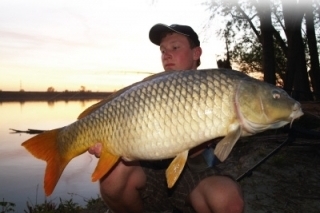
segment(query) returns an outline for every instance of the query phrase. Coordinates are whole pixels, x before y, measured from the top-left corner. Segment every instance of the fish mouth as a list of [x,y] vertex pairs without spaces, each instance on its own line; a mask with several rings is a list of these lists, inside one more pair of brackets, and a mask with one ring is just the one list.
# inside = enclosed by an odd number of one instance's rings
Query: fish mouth
[[269,124],[270,125],[265,125],[248,121],[249,120],[245,120],[245,125],[243,126],[245,131],[250,134],[253,134],[264,131],[268,129],[272,129],[279,128],[289,123],[290,123],[290,129],[292,125],[292,124],[295,119],[297,119],[303,115],[302,109],[300,104],[301,103],[297,102],[292,106],[292,111],[290,115],[286,118],[288,119],[280,120],[278,120],[274,122]]
[[300,117],[304,114],[302,111],[301,104],[298,102],[297,102],[293,105],[292,110],[292,112],[289,117],[290,123],[290,129],[294,120]]

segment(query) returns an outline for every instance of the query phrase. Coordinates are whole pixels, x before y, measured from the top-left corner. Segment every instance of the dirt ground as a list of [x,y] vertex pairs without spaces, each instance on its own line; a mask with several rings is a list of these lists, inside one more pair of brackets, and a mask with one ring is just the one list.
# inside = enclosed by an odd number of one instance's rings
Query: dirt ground
[[[284,146],[277,152],[253,170],[249,175],[242,178],[239,182],[242,188],[244,194],[246,206],[245,212],[261,212],[265,213],[270,212],[292,213],[297,212],[320,212],[320,153],[320,140],[310,140],[296,139],[296,140]],[[224,165],[218,165],[222,170],[236,178],[240,177],[281,144],[287,138],[286,135],[268,139],[264,137],[253,137],[248,141],[242,140],[238,145],[238,152],[231,157],[232,161]],[[236,165],[236,169],[229,169],[234,165]]]
[[[305,115],[295,122],[289,135],[287,127],[278,130],[274,130],[245,138],[240,139],[237,143],[227,161],[216,166],[223,172],[230,175],[238,179],[243,191],[245,200],[245,213],[302,213],[306,212],[311,213],[316,212],[320,212],[320,138],[315,139],[301,132],[312,130],[319,134],[320,132],[320,103],[313,102],[302,104]],[[243,176],[249,170],[264,159],[267,155],[271,156],[247,175]],[[94,212],[106,212],[106,208],[97,210]],[[269,154],[281,145],[277,152]],[[282,143],[286,141],[285,145]]]

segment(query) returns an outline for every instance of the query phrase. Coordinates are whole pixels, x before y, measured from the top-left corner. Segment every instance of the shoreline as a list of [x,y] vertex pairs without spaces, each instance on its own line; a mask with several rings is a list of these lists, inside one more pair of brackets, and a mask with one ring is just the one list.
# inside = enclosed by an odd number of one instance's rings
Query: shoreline
[[16,102],[37,101],[62,101],[85,100],[89,100],[104,99],[109,96],[113,92],[98,92],[80,91],[76,91],[54,92],[33,92],[5,91],[0,91],[0,102]]

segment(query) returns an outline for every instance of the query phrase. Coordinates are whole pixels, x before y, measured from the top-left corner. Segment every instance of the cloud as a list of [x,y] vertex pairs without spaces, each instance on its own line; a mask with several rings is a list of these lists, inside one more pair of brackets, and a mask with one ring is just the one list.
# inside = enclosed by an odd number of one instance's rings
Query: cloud
[[21,48],[30,47],[35,47],[44,45],[49,43],[55,45],[69,47],[89,46],[93,46],[95,45],[88,41],[77,41],[73,39],[69,39],[50,36],[38,34],[33,34],[21,32],[17,32],[11,31],[0,30],[0,37],[2,41],[0,43],[1,47],[10,47],[14,48],[23,47]]

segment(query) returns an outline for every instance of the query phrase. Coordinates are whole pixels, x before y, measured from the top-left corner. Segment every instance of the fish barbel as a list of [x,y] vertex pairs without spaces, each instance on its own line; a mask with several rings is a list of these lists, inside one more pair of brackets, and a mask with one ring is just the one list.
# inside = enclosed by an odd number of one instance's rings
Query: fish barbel
[[44,181],[45,195],[51,195],[64,169],[71,159],[85,152],[97,142],[102,143],[102,151],[97,165],[92,175],[92,181],[98,180],[109,171],[120,158],[127,161],[138,160],[152,160],[174,158],[166,171],[167,182],[169,188],[174,185],[184,167],[190,149],[209,140],[219,137],[224,137],[216,146],[214,153],[220,161],[225,161],[239,137],[252,135],[268,129],[278,128],[303,115],[300,104],[292,98],[282,89],[250,77],[238,71],[222,69],[174,71],[156,74],[110,95],[104,100],[90,107],[81,114],[76,122],[61,128],[47,131],[33,137],[21,144],[36,157],[47,162]]

